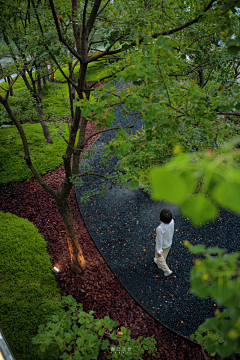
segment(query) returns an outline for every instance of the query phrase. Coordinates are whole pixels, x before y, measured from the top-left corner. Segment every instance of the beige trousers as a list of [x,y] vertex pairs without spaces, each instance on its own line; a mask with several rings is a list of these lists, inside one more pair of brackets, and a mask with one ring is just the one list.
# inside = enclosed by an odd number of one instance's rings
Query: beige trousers
[[166,263],[166,259],[169,251],[171,247],[171,246],[165,249],[163,249],[163,253],[162,253],[160,258],[157,253],[156,244],[155,246],[155,257],[157,260],[157,264],[164,272],[169,270],[169,268],[167,264]]

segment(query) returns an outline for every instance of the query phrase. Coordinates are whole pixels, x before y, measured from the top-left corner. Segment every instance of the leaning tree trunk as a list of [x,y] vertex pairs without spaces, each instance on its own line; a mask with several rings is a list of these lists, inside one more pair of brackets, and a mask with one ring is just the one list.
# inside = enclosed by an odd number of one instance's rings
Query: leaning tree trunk
[[[29,76],[32,82],[32,86],[34,87],[31,87],[26,76],[25,71],[23,72],[22,77],[25,83],[25,84],[33,97],[37,100],[38,104],[38,114],[41,125],[43,129],[44,136],[47,142],[48,143],[52,143],[51,137],[46,122],[44,121],[44,117],[43,113],[41,95],[41,81],[39,76],[38,83],[38,95],[36,89],[35,82],[32,75],[32,70],[31,70],[29,71],[28,72]],[[39,84],[39,80],[40,82],[40,87]]]
[[[10,86],[12,78],[10,77],[12,76],[7,76],[7,78],[9,86]],[[10,91],[10,96],[13,96],[13,89],[11,86]]]
[[56,200],[56,203],[59,213],[63,220],[65,228],[68,246],[70,252],[71,264],[71,269],[74,273],[78,273],[80,274],[86,269],[88,264],[86,260],[84,259],[81,247],[80,246],[77,239],[73,222],[73,220],[69,204],[68,198],[66,198],[62,200]]
[[52,141],[49,131],[48,127],[45,120],[44,121],[44,116],[42,107],[42,103],[40,103],[42,102],[38,103],[38,114],[41,125],[43,130],[44,136],[47,142],[47,143],[51,144],[52,142]]
[[38,93],[37,97],[38,103],[38,114],[41,125],[43,130],[44,136],[47,142],[48,143],[52,143],[52,140],[49,131],[48,127],[45,120],[44,121],[44,116],[43,112],[41,94],[41,79],[39,73],[37,78],[38,88]]

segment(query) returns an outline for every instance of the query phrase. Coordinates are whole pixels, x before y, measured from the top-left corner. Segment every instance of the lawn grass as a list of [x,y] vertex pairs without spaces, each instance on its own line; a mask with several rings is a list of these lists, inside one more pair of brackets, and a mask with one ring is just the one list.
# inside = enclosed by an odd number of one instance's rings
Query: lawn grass
[[[105,60],[101,60],[103,61],[93,62],[89,63],[88,65],[86,79],[87,82],[96,81],[98,76],[101,78],[108,75],[107,70],[108,72],[108,62]],[[54,73],[54,77],[56,81],[67,83],[66,79],[62,74],[58,68]],[[74,69],[74,73],[77,84],[78,82],[78,77],[80,66],[79,62]],[[68,65],[62,68],[62,69],[67,76],[69,75]],[[74,60],[73,64],[74,64],[76,60]]]
[[[55,73],[55,80],[63,82],[63,84],[46,82],[46,85],[42,85],[42,98],[43,108],[45,119],[53,115],[62,118],[66,118],[71,117],[69,95],[68,85],[66,80],[58,69]],[[24,123],[28,120],[36,122],[39,121],[37,111],[32,114],[27,113],[27,120],[25,117],[24,110],[22,113],[22,107],[27,108],[28,100],[26,97],[26,92],[28,95],[28,91],[22,77],[19,77],[13,86],[13,97],[9,97],[9,104],[13,110],[14,115],[16,116],[20,123],[22,123],[21,119],[18,118],[20,113]],[[106,61],[102,61],[97,63],[89,63],[86,78],[87,82],[98,80],[97,77],[101,78],[108,75],[108,70],[105,66]],[[0,124],[3,123],[12,122],[2,104],[0,104]],[[16,100],[14,97],[16,94],[23,95],[19,99],[17,107],[16,104]],[[78,79],[79,64],[75,69],[76,83]],[[3,88],[8,89],[8,82],[2,82],[1,85]],[[63,68],[67,75],[69,74],[68,65]],[[27,73],[26,76],[31,85],[31,81]],[[0,89],[0,94],[4,95],[4,90]],[[74,109],[76,106],[78,102],[74,101]],[[94,102],[94,96],[92,93],[91,98]],[[22,101],[22,106],[19,105]]]
[[[41,175],[47,174],[47,171],[55,169],[63,164],[62,156],[66,150],[66,144],[63,138],[58,138],[57,135],[58,130],[55,127],[53,122],[47,122],[49,130],[53,143],[51,144],[46,144],[41,124],[38,123],[34,124],[23,124],[22,126],[26,136],[29,147],[30,155],[33,165]],[[24,150],[22,140],[16,127],[13,126],[0,129],[0,145],[2,150],[0,154],[0,167],[1,171],[0,178],[0,184],[5,183],[6,184],[11,181],[16,182],[28,179],[34,177],[27,165],[24,159]],[[67,122],[61,122],[60,125],[63,131],[65,138],[69,140],[69,132]],[[75,146],[78,141],[79,129],[77,135],[75,142]],[[8,134],[12,134],[12,140],[9,140]],[[18,167],[14,165],[18,163]],[[11,141],[8,144],[7,141]]]

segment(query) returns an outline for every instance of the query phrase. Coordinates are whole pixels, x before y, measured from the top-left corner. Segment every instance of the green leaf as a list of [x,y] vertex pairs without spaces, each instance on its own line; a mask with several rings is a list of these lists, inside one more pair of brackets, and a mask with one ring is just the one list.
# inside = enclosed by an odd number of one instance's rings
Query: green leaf
[[133,181],[130,183],[130,187],[133,188],[137,188],[139,185],[139,181]]
[[228,282],[225,277],[220,283],[218,279],[214,280],[210,287],[209,286],[208,291],[211,297],[214,299],[221,305],[225,303],[226,306],[227,304],[227,300],[228,300],[233,296],[234,292],[234,290],[232,289],[230,289],[230,282],[228,286]]
[[207,332],[207,328],[205,324],[201,324],[198,328],[199,333],[202,333],[200,334]]
[[60,321],[59,320],[59,315],[53,315],[52,320],[56,322]]
[[237,213],[240,214],[240,183],[236,181],[235,183],[232,179],[232,181],[222,183],[215,186],[211,193],[212,197],[222,206],[232,210]]
[[225,249],[222,249],[217,246],[213,247],[210,247],[206,249],[206,250],[208,254],[223,254],[227,252]]
[[65,340],[67,344],[69,344],[73,338],[74,336],[73,335],[69,333],[65,333]]
[[195,226],[198,226],[202,225],[207,222],[216,218],[218,214],[217,208],[215,207],[209,199],[200,194],[193,194],[191,197],[181,204],[181,213],[192,221]]
[[99,329],[98,334],[101,336],[105,335],[104,334],[104,330],[103,329]]
[[131,175],[127,174],[123,175],[122,178],[123,180],[127,180],[131,179]]
[[175,58],[171,58],[168,62],[168,65],[172,66],[170,65],[176,65],[178,62],[179,61]]
[[82,114],[86,119],[87,115],[88,117],[91,111],[89,108],[85,108],[82,110]]
[[192,293],[193,293],[202,299],[205,298],[206,298],[207,294],[206,284],[205,281],[200,278],[196,277],[192,278],[191,279],[191,289]]
[[[210,193],[211,193],[213,189],[216,185],[225,181],[225,178],[221,175],[215,172],[214,172],[210,174],[211,178],[210,182],[207,188],[205,182],[203,185],[203,189],[209,192]],[[208,172],[207,172],[206,170],[205,175],[206,176]]]
[[183,178],[187,185],[190,193],[195,192],[193,191],[197,188],[198,182],[198,181],[194,175],[193,174],[193,170],[191,167],[191,169],[183,171],[180,174],[181,177]]
[[198,254],[204,252],[205,250],[205,245],[201,244],[196,245],[194,246],[193,244],[190,248],[189,246],[189,251],[194,254]]
[[96,125],[96,126],[97,131],[99,128],[99,131],[102,127],[104,125],[100,123]]
[[78,344],[79,349],[81,349],[84,345],[84,340],[82,338],[78,338],[76,341],[77,346]]
[[152,182],[152,186],[154,195],[153,198],[155,201],[159,200],[163,200],[168,201],[171,203],[179,204],[180,205],[184,202],[185,198],[189,191],[186,183],[180,176],[173,173],[162,167],[154,167],[150,170],[149,175],[150,181]]
[[110,345],[110,343],[108,339],[104,340],[103,339],[101,346],[101,350],[103,350],[107,349]]
[[159,36],[156,42],[156,44],[161,46],[161,45],[165,44],[168,40],[168,38],[161,36]]
[[186,169],[193,169],[193,167],[183,167],[183,165],[187,164],[190,160],[191,159],[189,155],[185,153],[180,153],[177,155],[170,161],[164,165],[164,168],[168,170],[172,170],[173,168],[177,168],[181,167],[182,168],[185,170]]

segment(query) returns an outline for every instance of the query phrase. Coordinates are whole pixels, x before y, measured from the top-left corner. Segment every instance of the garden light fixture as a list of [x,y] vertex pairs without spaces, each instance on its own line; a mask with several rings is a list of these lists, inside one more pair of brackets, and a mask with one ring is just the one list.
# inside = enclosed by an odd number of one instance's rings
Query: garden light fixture
[[60,269],[58,269],[55,265],[52,269],[52,270],[55,275],[58,275],[59,271],[60,273]]

